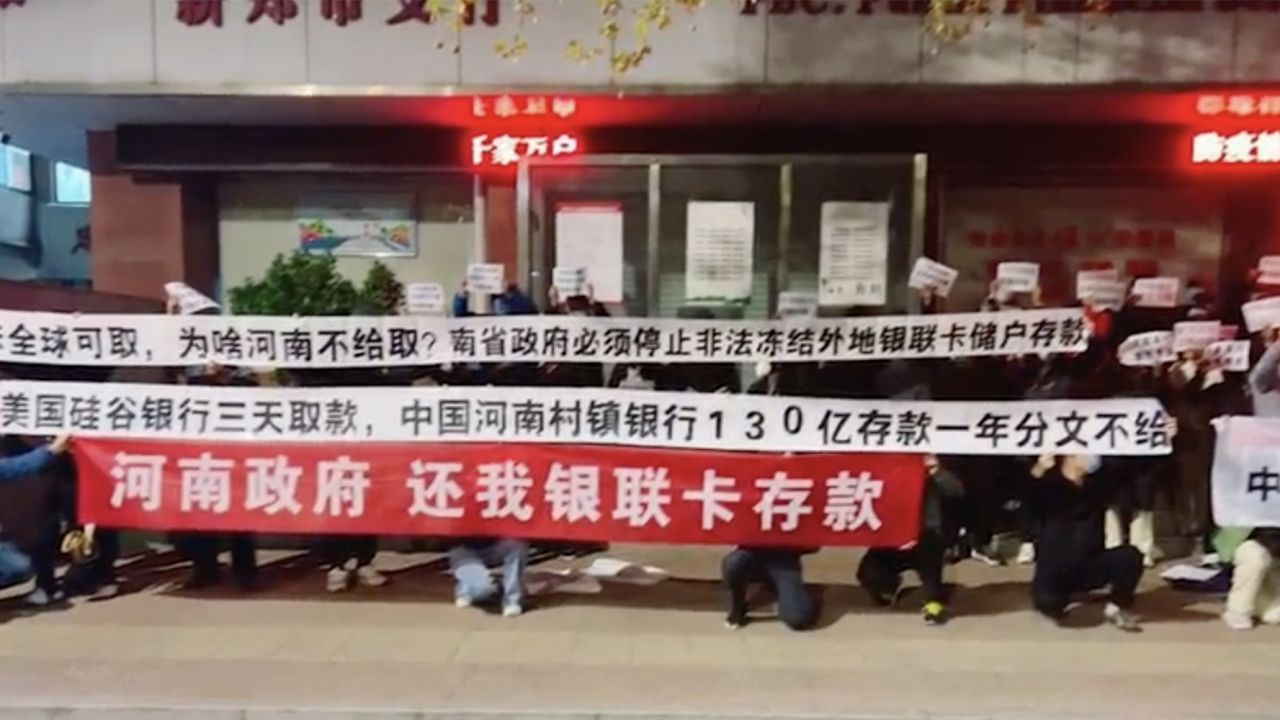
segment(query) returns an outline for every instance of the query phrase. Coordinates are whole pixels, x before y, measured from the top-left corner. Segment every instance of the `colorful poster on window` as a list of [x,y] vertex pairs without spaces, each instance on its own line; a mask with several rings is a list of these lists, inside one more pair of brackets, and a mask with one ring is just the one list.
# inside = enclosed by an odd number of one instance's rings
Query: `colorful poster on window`
[[413,193],[382,193],[352,192],[328,194],[313,199],[298,210],[297,219],[298,245],[300,250],[311,253],[325,253],[340,257],[416,257],[418,253],[417,226]]

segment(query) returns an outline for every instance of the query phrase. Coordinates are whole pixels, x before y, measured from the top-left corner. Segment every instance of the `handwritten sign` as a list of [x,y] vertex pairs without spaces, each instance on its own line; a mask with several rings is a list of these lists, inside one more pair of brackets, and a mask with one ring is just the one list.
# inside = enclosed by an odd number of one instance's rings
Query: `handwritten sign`
[[168,282],[164,287],[170,299],[176,304],[179,314],[186,315],[192,315],[211,310],[219,309],[218,303],[183,282]]
[[1247,330],[1251,333],[1261,332],[1272,326],[1280,323],[1280,297],[1272,297],[1246,303],[1242,305],[1242,312]]
[[957,270],[946,265],[925,257],[921,257],[916,261],[908,282],[909,287],[921,290],[931,290],[937,294],[944,297],[948,296],[959,274]]
[[562,298],[586,295],[586,269],[581,267],[555,267],[553,271],[553,285]]
[[1135,281],[1133,287],[1133,293],[1137,298],[1137,305],[1141,307],[1158,308],[1172,308],[1177,306],[1180,286],[1180,279],[1171,277],[1155,277],[1151,278],[1142,278]]
[[818,302],[817,293],[792,291],[783,291],[778,294],[778,314],[779,318],[798,317],[811,317],[815,315]]
[[1173,327],[1173,349],[1175,353],[1203,350],[1212,344],[1219,341],[1221,326],[1220,321],[1185,321],[1176,323]]
[[1004,262],[997,265],[997,280],[1001,290],[1007,292],[1033,292],[1038,285],[1040,268],[1038,263],[1024,262]]
[[468,289],[473,292],[484,294],[500,294],[505,291],[504,282],[505,269],[503,264],[481,263],[473,263],[468,266],[467,275]]
[[1122,365],[1128,367],[1149,367],[1172,361],[1176,358],[1173,348],[1173,333],[1169,331],[1152,331],[1129,336],[1123,341],[1117,351],[1117,357]]
[[1242,372],[1249,370],[1249,355],[1250,343],[1246,339],[1238,341],[1220,341],[1212,343],[1204,349],[1204,356],[1211,366],[1225,371]]
[[445,293],[443,287],[437,283],[415,282],[406,284],[406,309],[409,314],[418,315],[443,315],[445,311]]

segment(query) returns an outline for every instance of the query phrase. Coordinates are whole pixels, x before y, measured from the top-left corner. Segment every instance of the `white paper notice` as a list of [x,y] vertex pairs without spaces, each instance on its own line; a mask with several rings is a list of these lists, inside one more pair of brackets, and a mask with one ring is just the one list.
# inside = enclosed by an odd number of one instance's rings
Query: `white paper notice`
[[922,290],[931,289],[937,294],[944,297],[948,296],[959,272],[951,267],[928,258],[922,257],[917,259],[908,282],[909,287]]
[[1132,291],[1133,295],[1137,297],[1137,305],[1141,307],[1158,308],[1172,308],[1177,306],[1180,286],[1180,279],[1172,277],[1156,277],[1152,278],[1143,278],[1135,280]]
[[792,291],[783,291],[778,294],[777,315],[782,318],[795,317],[811,317],[815,315],[819,297],[815,293]]
[[1242,304],[1242,312],[1247,330],[1251,333],[1260,332],[1273,325],[1280,324],[1280,297],[1271,297]]
[[1204,357],[1211,367],[1232,372],[1244,372],[1249,370],[1249,358],[1250,342],[1246,340],[1219,341],[1212,343],[1204,349]]
[[1202,350],[1219,340],[1221,324],[1219,321],[1186,321],[1175,323],[1173,327],[1173,352],[1181,352]]
[[504,280],[504,265],[498,264],[473,263],[468,266],[467,276],[468,288],[470,292],[485,294],[500,294],[505,291]]
[[437,283],[414,282],[406,284],[406,308],[408,313],[414,315],[443,315],[445,311],[445,295],[443,287]]
[[737,300],[750,298],[752,281],[754,235],[754,202],[690,201],[687,206],[685,295],[687,300]]
[[1257,267],[1260,274],[1259,280],[1259,284],[1273,285],[1280,285],[1280,256],[1264,256],[1259,259]]
[[186,284],[182,282],[168,282],[164,287],[170,299],[176,303],[179,314],[190,315],[217,308],[221,307],[215,301]]
[[561,203],[556,206],[555,224],[556,242],[556,266],[563,268],[581,268],[585,270],[585,284],[590,285],[593,298],[601,303],[622,303],[624,298],[623,227],[623,212],[621,203]]
[[821,207],[819,302],[823,305],[884,305],[886,300],[889,204],[884,202],[824,202]]
[[575,267],[555,267],[553,271],[553,284],[561,299],[587,294],[587,272],[585,268]]
[[1123,341],[1117,351],[1117,357],[1122,365],[1128,367],[1148,367],[1172,361],[1176,358],[1173,348],[1173,333],[1169,331],[1152,331],[1129,336]]
[[1002,291],[1007,292],[1032,292],[1039,285],[1039,263],[1023,262],[1001,262],[997,268],[997,280]]

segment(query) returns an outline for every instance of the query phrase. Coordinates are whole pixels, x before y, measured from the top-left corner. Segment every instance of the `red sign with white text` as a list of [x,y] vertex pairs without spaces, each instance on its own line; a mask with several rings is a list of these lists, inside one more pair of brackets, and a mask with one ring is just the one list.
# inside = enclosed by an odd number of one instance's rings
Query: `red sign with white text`
[[290,534],[362,534],[448,536],[494,536],[591,541],[796,546],[901,546],[916,540],[924,474],[919,456],[887,454],[812,454],[794,455],[662,450],[612,446],[557,446],[530,444],[337,443],[333,444],[224,443],[84,439],[75,441],[80,520],[110,527],[158,530],[239,531]]

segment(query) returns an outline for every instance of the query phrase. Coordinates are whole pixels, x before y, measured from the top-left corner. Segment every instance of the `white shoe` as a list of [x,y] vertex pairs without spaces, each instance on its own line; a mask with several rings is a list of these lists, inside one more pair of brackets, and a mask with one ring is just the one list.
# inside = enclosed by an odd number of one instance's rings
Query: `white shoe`
[[518,604],[514,603],[504,604],[502,611],[502,616],[508,618],[517,617],[523,614],[523,608]]
[[46,607],[50,605],[52,601],[47,592],[41,588],[37,588],[26,595],[25,601],[28,606],[40,608]]
[[351,572],[341,567],[334,567],[329,570],[326,577],[326,590],[331,593],[343,592],[349,589],[352,579]]
[[387,584],[388,578],[371,565],[365,565],[357,568],[355,572],[356,578],[360,585],[368,587],[380,587]]
[[102,585],[89,597],[89,602],[100,602],[114,598],[118,596],[120,592],[119,584],[113,581]]
[[1242,614],[1227,611],[1222,614],[1222,619],[1227,626],[1234,630],[1251,630],[1254,626],[1253,618]]
[[1262,614],[1261,619],[1261,623],[1268,625],[1280,625],[1280,605],[1276,605],[1271,607]]
[[1136,617],[1113,603],[1108,602],[1104,610],[1104,617],[1111,623],[1119,629],[1128,632],[1138,632],[1141,630],[1140,625]]
[[473,603],[471,599],[467,597],[459,596],[455,598],[455,607],[460,608],[467,608],[472,607]]
[[1029,542],[1023,542],[1020,546],[1016,561],[1020,565],[1029,565],[1034,563],[1036,555],[1034,544]]
[[992,567],[997,567],[1005,565],[1001,560],[980,550],[975,549],[971,550],[970,557],[979,562]]

